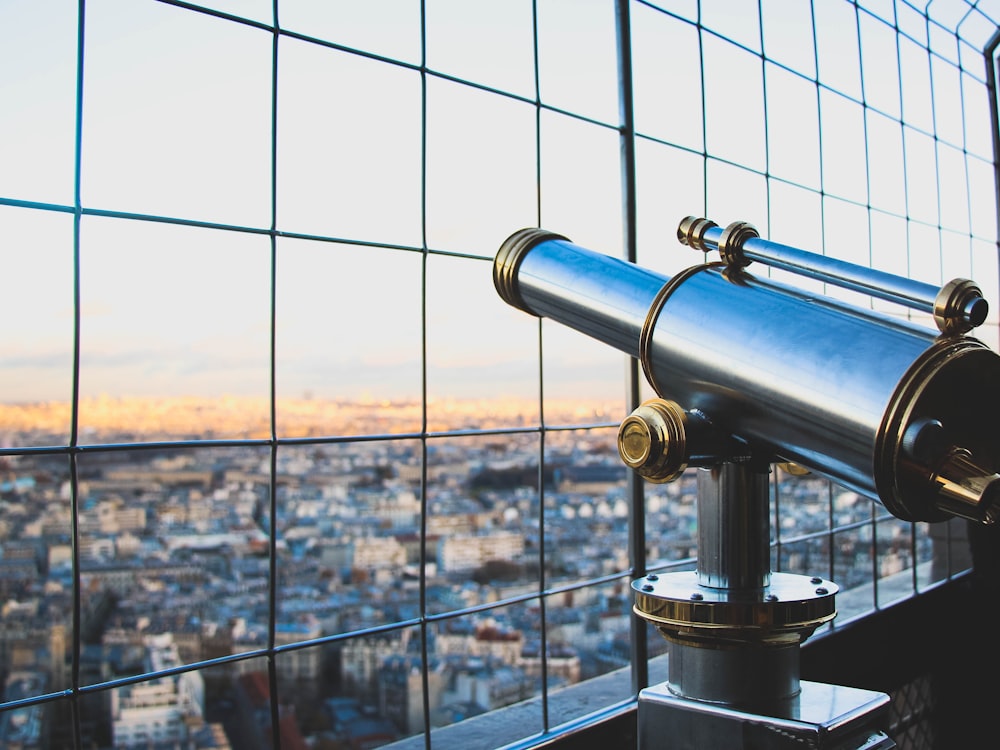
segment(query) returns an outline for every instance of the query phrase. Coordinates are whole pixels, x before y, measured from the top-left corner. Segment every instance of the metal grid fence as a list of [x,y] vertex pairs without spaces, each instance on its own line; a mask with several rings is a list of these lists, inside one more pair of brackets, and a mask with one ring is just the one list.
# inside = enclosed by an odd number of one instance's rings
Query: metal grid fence
[[[683,214],[753,221],[764,236],[938,283],[955,275],[974,277],[993,301],[998,295],[993,57],[999,9],[986,2],[681,2],[597,1],[346,3],[319,13],[318,4],[81,0],[41,10],[24,1],[0,8],[2,27],[16,30],[0,78],[8,111],[0,186],[8,320],[19,321],[3,334],[4,492],[3,737],[36,730],[50,747],[87,748],[171,740],[168,727],[127,720],[128,707],[202,705],[205,734],[224,724],[234,746],[296,747],[302,736],[350,738],[349,712],[377,708],[368,742],[411,736],[428,747],[447,746],[441,727],[479,711],[537,697],[536,707],[493,743],[528,746],[587,722],[550,711],[554,688],[625,667],[631,677],[602,711],[629,704],[649,679],[647,661],[659,644],[630,614],[628,581],[648,570],[692,564],[689,482],[648,489],[610,468],[617,422],[647,391],[635,365],[586,341],[503,308],[489,287],[490,259],[503,237],[523,225],[540,225],[669,274],[691,264],[671,238]],[[958,529],[907,524],[827,483],[774,475],[774,568],[824,574],[842,583],[841,623],[931,588],[968,567]],[[439,700],[475,672],[458,658],[474,644],[481,665],[497,661],[480,705]],[[464,584],[442,583],[435,566],[466,571]],[[467,569],[461,560],[487,544],[496,550]],[[191,425],[183,399],[203,393]],[[236,737],[228,717],[255,717]],[[147,539],[154,518],[166,545]],[[985,327],[996,344],[996,312]]]

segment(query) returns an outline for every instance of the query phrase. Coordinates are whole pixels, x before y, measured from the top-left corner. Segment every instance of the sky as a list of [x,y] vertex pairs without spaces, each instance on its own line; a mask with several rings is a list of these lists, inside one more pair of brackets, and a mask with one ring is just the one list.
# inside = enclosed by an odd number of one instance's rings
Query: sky
[[[555,324],[539,322],[501,303],[491,285],[491,258],[505,237],[523,226],[543,225],[597,251],[621,255],[623,231],[614,3],[609,0],[538,0],[537,93],[530,1],[426,0],[426,80],[421,74],[420,2],[403,0],[359,3],[281,0],[275,129],[272,134],[273,32],[152,0],[90,0],[85,4],[80,203],[89,213],[81,218],[79,239],[80,395],[264,395],[269,391],[272,329],[278,397],[418,398],[425,375],[428,397],[532,397],[542,364],[547,393],[582,397],[622,393],[622,356]],[[668,276],[700,260],[673,239],[677,224],[686,214],[707,215],[722,224],[746,219],[777,241],[937,282],[971,275],[997,300],[996,234],[988,103],[981,57],[902,2],[816,2],[816,46],[807,2],[703,2],[700,31],[695,2],[632,4],[639,262]],[[75,0],[0,0],[0,247],[6,272],[0,311],[9,322],[0,335],[0,401],[68,400],[72,394],[74,331],[74,234],[78,4]],[[270,25],[270,1],[211,2],[211,8]],[[992,30],[984,14],[974,10],[960,26],[965,37],[982,47]],[[955,24],[966,3],[934,0],[933,17]],[[251,230],[247,232],[117,216],[158,217]],[[296,34],[336,42],[350,51],[314,44]],[[273,255],[267,230],[281,230]]]

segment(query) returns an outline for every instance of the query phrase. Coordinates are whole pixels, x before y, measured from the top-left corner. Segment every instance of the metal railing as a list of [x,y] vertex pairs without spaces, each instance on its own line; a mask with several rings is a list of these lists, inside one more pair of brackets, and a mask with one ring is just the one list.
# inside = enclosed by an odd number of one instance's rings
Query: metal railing
[[[650,679],[647,663],[663,646],[630,609],[628,581],[649,571],[691,566],[690,482],[647,488],[611,465],[617,423],[646,393],[637,364],[589,347],[590,343],[506,311],[489,289],[492,254],[513,226],[540,225],[664,273],[690,265],[690,250],[673,245],[675,223],[685,215],[740,216],[769,237],[932,283],[956,275],[972,277],[997,301],[994,67],[996,19],[977,2],[669,4],[635,1],[385,5],[356,4],[335,17],[303,3],[78,2],[54,11],[17,3],[0,10],[0,25],[19,32],[3,58],[0,90],[12,116],[1,118],[0,216],[13,322],[0,338],[3,414],[4,594],[0,737],[23,717],[54,747],[111,746],[111,712],[165,685],[183,703],[182,679],[209,684],[205,725],[264,710],[254,735],[262,748],[292,746],[291,732],[348,732],[351,724],[330,698],[376,707],[395,732],[434,748],[441,724],[535,695],[529,719],[516,714],[519,746],[577,730],[590,714],[569,718],[550,709],[550,695],[568,681],[629,668],[607,710],[629,702]],[[963,537],[899,520],[829,483],[774,474],[773,569],[823,573],[846,589],[834,627],[942,583],[968,567]],[[508,628],[520,649],[508,679],[478,682],[498,695],[480,707],[443,705],[473,668],[445,664],[469,645],[500,655]],[[177,660],[154,663],[140,635],[172,633]],[[289,729],[287,706],[327,708],[323,723]],[[197,391],[202,423],[183,424],[183,395]],[[464,556],[488,537],[496,556],[462,568]],[[151,547],[153,521],[174,546]],[[206,625],[222,611],[231,619],[209,637]],[[443,583],[434,566],[465,571]],[[227,539],[211,550],[201,545],[216,531]],[[996,345],[996,312],[984,326]],[[162,624],[170,602],[178,627]]]

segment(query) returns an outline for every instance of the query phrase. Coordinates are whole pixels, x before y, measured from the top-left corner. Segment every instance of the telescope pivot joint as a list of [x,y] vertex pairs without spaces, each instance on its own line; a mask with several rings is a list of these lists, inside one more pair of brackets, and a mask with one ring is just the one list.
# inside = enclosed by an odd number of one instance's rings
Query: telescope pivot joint
[[696,410],[686,411],[675,402],[655,397],[644,402],[621,422],[617,439],[619,454],[623,462],[646,480],[655,483],[667,483],[675,480],[689,467],[706,467],[725,461],[741,461],[749,458],[749,452],[745,443],[715,428],[705,415]]

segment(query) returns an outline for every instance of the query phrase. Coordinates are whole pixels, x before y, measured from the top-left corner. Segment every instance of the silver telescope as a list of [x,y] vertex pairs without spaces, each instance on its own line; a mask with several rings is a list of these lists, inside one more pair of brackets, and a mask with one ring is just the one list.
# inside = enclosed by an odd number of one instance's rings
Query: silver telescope
[[[530,314],[555,320],[637,358],[657,396],[624,419],[619,434],[619,451],[624,462],[651,482],[671,481],[685,469],[744,453],[769,462],[799,465],[878,501],[901,520],[934,522],[957,516],[990,525],[1000,514],[1000,355],[968,333],[985,320],[988,306],[976,284],[959,278],[940,288],[763,240],[751,225],[737,221],[724,229],[706,219],[688,217],[679,224],[678,241],[702,252],[719,251],[721,260],[696,264],[671,278],[574,244],[566,237],[538,228],[523,229],[506,238],[495,257],[492,280],[504,301]],[[755,261],[894,302],[933,315],[937,330],[750,273]]]

